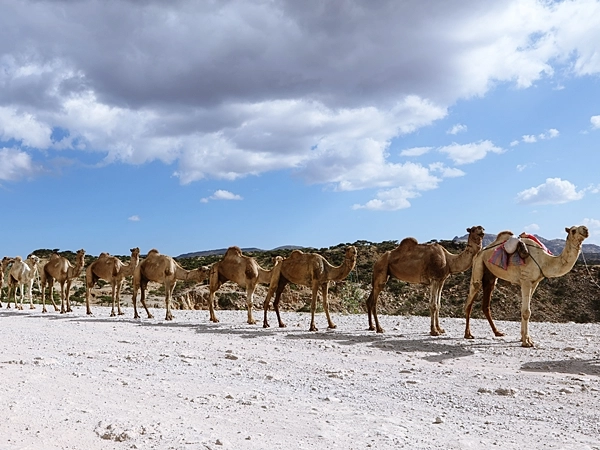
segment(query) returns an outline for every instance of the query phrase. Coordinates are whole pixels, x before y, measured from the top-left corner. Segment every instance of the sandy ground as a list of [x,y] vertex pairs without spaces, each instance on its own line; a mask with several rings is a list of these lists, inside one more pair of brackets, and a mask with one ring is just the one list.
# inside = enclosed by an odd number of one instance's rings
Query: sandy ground
[[[497,322],[507,337],[493,338],[487,323],[475,319],[471,328],[477,339],[463,340],[464,319],[442,319],[447,332],[444,337],[430,337],[428,317],[381,316],[386,333],[381,335],[366,331],[366,315],[333,315],[338,328],[327,332],[324,315],[316,317],[320,332],[308,333],[310,314],[282,313],[287,329],[246,325],[244,311],[217,311],[221,323],[208,323],[208,311],[174,311],[175,321],[164,322],[164,309],[154,310],[156,319],[133,320],[131,307],[122,317],[109,318],[109,308],[94,307],[94,316],[86,317],[84,306],[65,314],[0,309],[1,348],[0,365],[0,397],[4,416],[0,422],[0,449],[376,449],[399,448],[422,449],[600,449],[600,324],[530,324],[536,348],[520,348],[518,322]],[[254,311],[255,319],[262,319],[261,311]],[[277,324],[273,312],[269,322]]]

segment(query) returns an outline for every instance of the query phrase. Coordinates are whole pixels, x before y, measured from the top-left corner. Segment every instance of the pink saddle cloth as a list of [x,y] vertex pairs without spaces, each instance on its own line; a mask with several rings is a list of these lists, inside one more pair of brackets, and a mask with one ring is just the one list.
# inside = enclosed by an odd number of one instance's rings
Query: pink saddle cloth
[[492,255],[489,259],[488,262],[502,268],[506,270],[509,265],[515,265],[519,266],[525,264],[525,262],[520,256],[517,251],[511,254],[507,253],[504,248],[504,244],[496,248]]

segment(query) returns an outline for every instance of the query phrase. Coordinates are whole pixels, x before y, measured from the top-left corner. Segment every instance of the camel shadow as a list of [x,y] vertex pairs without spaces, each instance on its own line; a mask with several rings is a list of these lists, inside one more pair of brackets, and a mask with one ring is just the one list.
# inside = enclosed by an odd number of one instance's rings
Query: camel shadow
[[582,375],[582,374],[587,375],[600,376],[600,358],[584,360],[580,359],[574,359],[550,361],[539,361],[526,363],[521,366],[521,370],[525,371],[534,372],[560,373]]
[[472,355],[476,352],[463,345],[459,344],[459,338],[432,337],[426,334],[421,338],[416,338],[404,340],[400,339],[396,336],[374,335],[370,333],[362,335],[353,333],[335,332],[316,333],[306,332],[295,334],[287,334],[286,339],[307,339],[327,341],[331,341],[341,345],[348,345],[365,344],[376,349],[400,354],[405,353],[435,353],[432,355],[426,355],[421,359],[431,362],[441,362],[445,360],[459,358]]

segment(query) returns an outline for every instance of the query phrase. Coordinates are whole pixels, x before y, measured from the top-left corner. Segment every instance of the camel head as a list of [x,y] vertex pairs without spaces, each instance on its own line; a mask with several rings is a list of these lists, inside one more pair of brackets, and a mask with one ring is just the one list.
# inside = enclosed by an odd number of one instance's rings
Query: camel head
[[569,228],[565,228],[565,230],[568,234],[567,241],[573,241],[577,246],[581,246],[583,240],[589,237],[589,231],[587,227],[582,225],[583,226],[573,226]]
[[33,254],[29,254],[27,257],[27,261],[28,259],[33,265],[37,265],[40,261],[40,258],[37,256]]
[[188,275],[188,280],[193,280],[199,282],[201,282],[209,278],[212,266],[208,267],[206,266],[202,266],[195,269],[191,270]]
[[474,226],[465,230],[469,233],[468,239],[468,242],[471,243],[471,242],[478,246],[480,249],[482,246],[483,240],[485,233],[485,229],[481,226]]
[[134,256],[139,256],[140,252],[139,246],[134,248],[130,249],[131,254],[132,258]]
[[355,266],[357,258],[357,251],[356,247],[352,246],[348,246],[346,250],[345,255],[345,260],[351,262],[352,268]]

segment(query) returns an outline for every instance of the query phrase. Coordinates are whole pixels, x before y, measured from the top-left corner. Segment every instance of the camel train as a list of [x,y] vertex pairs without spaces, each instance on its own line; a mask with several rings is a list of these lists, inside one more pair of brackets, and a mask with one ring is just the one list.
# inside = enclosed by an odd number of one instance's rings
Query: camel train
[[[590,235],[586,226],[575,226],[564,229],[567,233],[566,244],[561,254],[554,257],[534,236],[523,234],[517,239],[510,230],[499,233],[494,242],[483,248],[484,229],[481,225],[467,228],[468,237],[465,249],[460,254],[453,254],[437,243],[420,244],[412,237],[404,238],[397,247],[382,254],[374,264],[371,283],[371,291],[366,301],[369,330],[383,333],[377,314],[378,297],[390,278],[429,286],[430,334],[436,336],[446,333],[439,321],[442,288],[449,275],[472,269],[469,291],[465,304],[465,338],[473,339],[470,328],[470,314],[478,292],[483,289],[482,310],[496,336],[505,335],[496,328],[491,315],[491,296],[499,278],[521,287],[521,345],[528,348],[534,345],[527,326],[531,315],[531,297],[542,279],[563,276],[572,269],[582,250],[583,241]],[[343,281],[356,266],[357,250],[353,245],[346,248],[344,260],[339,266],[331,265],[322,255],[295,250],[286,258],[276,257],[272,269],[263,269],[253,257],[243,255],[239,247],[233,246],[228,249],[221,260],[208,267],[204,266],[191,270],[184,269],[173,258],[153,249],[141,260],[139,248],[132,248],[130,261],[126,264],[114,256],[103,253],[85,269],[86,313],[91,316],[90,301],[91,291],[100,279],[110,283],[112,304],[110,316],[122,315],[120,300],[121,288],[125,277],[132,277],[134,318],[140,319],[137,308],[137,293],[141,290],[140,299],[148,318],[153,318],[146,304],[146,291],[149,282],[163,283],[165,291],[166,320],[172,320],[171,301],[177,280],[202,282],[208,279],[209,293],[209,321],[218,322],[214,309],[215,294],[223,284],[230,281],[246,289],[247,324],[257,324],[252,313],[255,288],[260,283],[270,286],[263,304],[263,328],[270,327],[267,317],[271,299],[274,295],[273,307],[280,327],[286,326],[281,317],[279,307],[281,295],[289,283],[311,287],[311,318],[309,331],[318,331],[315,324],[315,313],[319,291],[329,330],[337,327],[329,314],[328,291],[330,281]],[[56,281],[60,284],[61,313],[72,312],[69,299],[71,284],[83,273],[85,252],[82,248],[77,252],[74,265],[65,257],[53,253],[44,263],[36,255],[30,254],[26,259],[5,257],[1,260],[0,285],[0,301],[6,274],[8,291],[7,309],[14,297],[15,308],[22,310],[27,286],[30,309],[35,309],[32,292],[35,279],[41,291],[43,312],[47,312],[45,302],[46,287],[55,311],[60,311],[54,301],[53,290]],[[20,300],[16,299],[19,286]]]

